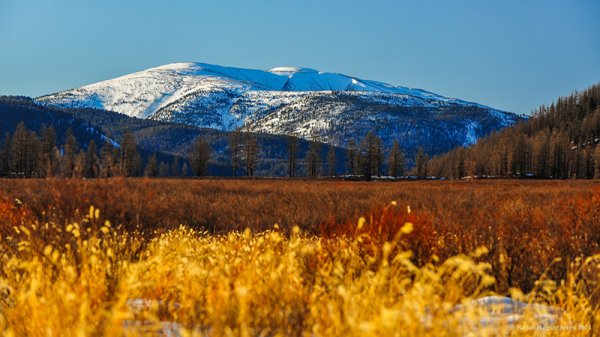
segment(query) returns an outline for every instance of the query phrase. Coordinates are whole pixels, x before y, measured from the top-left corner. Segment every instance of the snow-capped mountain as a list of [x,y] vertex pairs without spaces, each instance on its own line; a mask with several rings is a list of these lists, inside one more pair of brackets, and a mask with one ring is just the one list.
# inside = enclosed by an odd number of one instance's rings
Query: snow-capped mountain
[[134,117],[181,123],[227,131],[238,129],[275,134],[289,134],[344,146],[350,138],[361,139],[367,131],[373,131],[380,135],[387,146],[397,137],[408,151],[421,144],[432,153],[438,153],[459,145],[470,144],[483,135],[514,123],[520,118],[516,115],[458,99],[449,98],[419,89],[414,89],[333,73],[321,72],[310,68],[278,67],[266,71],[228,67],[198,63],[174,63],[134,73],[113,79],[37,98],[40,103],[62,107],[84,107],[111,110]]

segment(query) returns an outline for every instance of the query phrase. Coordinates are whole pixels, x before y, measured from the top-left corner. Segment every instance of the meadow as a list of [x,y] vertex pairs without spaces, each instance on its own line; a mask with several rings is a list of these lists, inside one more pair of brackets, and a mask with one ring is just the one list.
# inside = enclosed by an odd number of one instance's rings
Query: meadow
[[[5,336],[135,336],[139,335],[216,336],[598,336],[599,303],[600,183],[596,181],[441,181],[367,182],[282,180],[72,179],[0,180],[0,331]],[[473,302],[504,296],[528,305],[520,312],[518,324],[501,318],[489,325],[490,313]]]

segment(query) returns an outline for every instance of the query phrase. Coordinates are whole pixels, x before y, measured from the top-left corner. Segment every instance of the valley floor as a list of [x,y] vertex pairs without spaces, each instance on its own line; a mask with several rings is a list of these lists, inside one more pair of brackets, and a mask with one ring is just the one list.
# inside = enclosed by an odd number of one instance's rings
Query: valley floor
[[300,336],[465,336],[477,331],[477,335],[534,335],[587,336],[598,332],[600,296],[600,181],[527,181],[523,180],[368,182],[288,180],[64,179],[0,180],[0,332],[8,336],[44,335],[87,336],[151,335],[156,330],[164,335],[235,336],[281,335]]

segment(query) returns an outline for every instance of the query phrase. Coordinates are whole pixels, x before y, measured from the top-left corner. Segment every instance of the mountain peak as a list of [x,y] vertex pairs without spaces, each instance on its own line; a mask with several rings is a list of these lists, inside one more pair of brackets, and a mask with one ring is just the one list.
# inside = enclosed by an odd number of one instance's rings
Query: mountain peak
[[281,67],[276,67],[268,70],[268,72],[279,75],[283,75],[290,76],[296,73],[319,73],[319,71],[314,69],[310,68],[291,66],[283,66]]
[[180,62],[168,64],[82,87],[38,98],[37,102],[62,107],[91,107],[120,112],[134,117],[181,123],[223,130],[241,129],[274,134],[289,134],[309,138],[318,133],[320,140],[342,145],[351,137],[358,139],[368,130],[377,130],[391,144],[393,137],[401,138],[407,147],[419,144],[437,143],[444,139],[444,148],[472,143],[478,137],[517,121],[517,116],[481,105],[435,94],[424,90],[403,87],[341,74],[294,66],[281,66],[266,70],[249,69],[194,62]]

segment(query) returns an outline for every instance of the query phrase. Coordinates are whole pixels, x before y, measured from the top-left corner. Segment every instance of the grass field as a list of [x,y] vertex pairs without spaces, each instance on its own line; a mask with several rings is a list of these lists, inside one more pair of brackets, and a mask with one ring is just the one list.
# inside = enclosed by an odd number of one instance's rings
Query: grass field
[[[167,334],[187,336],[489,336],[590,336],[598,334],[599,304],[600,182],[586,181],[453,181],[373,182],[257,180],[166,180],[126,179],[96,180],[0,180],[0,331],[7,336],[113,336]],[[518,326],[500,317],[489,324],[490,312],[473,300],[500,295],[528,304],[519,314]]]

